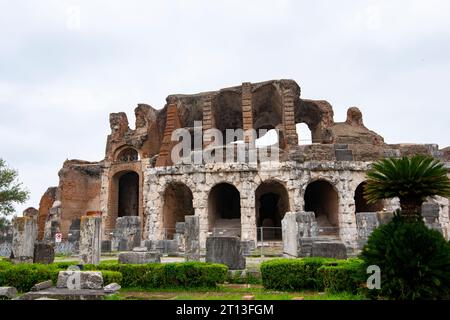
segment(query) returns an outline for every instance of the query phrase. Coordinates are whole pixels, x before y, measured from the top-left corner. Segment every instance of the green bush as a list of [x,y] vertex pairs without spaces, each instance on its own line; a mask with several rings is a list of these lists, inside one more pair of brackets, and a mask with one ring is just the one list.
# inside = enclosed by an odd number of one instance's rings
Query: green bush
[[360,256],[364,261],[365,268],[371,265],[377,265],[381,270],[381,290],[368,290],[370,296],[404,300],[425,299],[444,299],[450,297],[450,245],[439,232],[428,228],[422,221],[406,222],[403,217],[397,215],[391,222],[376,229],[371,235]]
[[363,263],[360,259],[349,259],[338,263],[337,265],[324,265],[318,269],[318,272],[323,281],[323,285],[326,291],[333,293],[344,292],[348,292],[354,294],[358,293],[359,289],[362,287],[363,279],[362,277]]
[[16,287],[18,291],[23,292],[29,291],[31,287],[40,282],[46,281],[50,279],[55,283],[56,283],[59,270],[53,266],[44,265],[36,264],[19,264],[15,265],[11,264],[7,267],[0,268],[0,286],[11,286]]
[[109,271],[103,270],[102,272],[101,270],[104,285],[107,285],[112,283],[116,283],[120,285],[122,284],[123,275],[119,272],[113,271]]
[[171,263],[163,264],[153,263],[141,265],[101,263],[99,266],[86,265],[84,269],[117,271],[121,273],[123,277],[121,285],[124,287],[149,288],[186,287],[215,287],[217,283],[221,283],[226,280],[228,269],[225,265],[196,262],[186,262],[184,263]]
[[321,272],[319,274],[318,269],[324,265],[338,265],[340,260],[325,258],[304,258],[302,259],[276,259],[263,262],[260,268],[262,277],[262,281],[265,288],[270,289],[291,291],[298,290],[318,290],[320,291],[324,289],[324,285]]

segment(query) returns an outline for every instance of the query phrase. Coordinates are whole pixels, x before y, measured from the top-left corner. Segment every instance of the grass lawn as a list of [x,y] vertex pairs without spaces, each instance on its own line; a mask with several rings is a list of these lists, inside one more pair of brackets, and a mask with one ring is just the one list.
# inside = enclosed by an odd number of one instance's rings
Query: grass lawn
[[270,290],[265,290],[261,285],[245,285],[228,284],[220,285],[214,289],[194,289],[190,290],[184,289],[163,289],[147,290],[127,288],[122,289],[119,293],[106,298],[108,300],[242,300],[243,296],[250,295],[254,296],[256,300],[290,300],[301,297],[305,300],[361,300],[365,297],[346,293],[333,294],[331,293],[307,292],[282,292]]

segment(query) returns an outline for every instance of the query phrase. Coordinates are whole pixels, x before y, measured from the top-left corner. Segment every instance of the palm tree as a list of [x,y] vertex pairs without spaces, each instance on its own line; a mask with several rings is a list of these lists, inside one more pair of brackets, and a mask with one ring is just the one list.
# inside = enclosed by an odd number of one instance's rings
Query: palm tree
[[382,159],[372,165],[374,166],[367,173],[368,179],[364,191],[364,195],[368,203],[373,203],[378,200],[397,197],[400,199],[401,213],[408,217],[415,217],[420,215],[422,203],[430,196],[437,196],[450,197],[450,180],[447,175],[447,170],[442,163],[432,157],[420,155],[411,157],[393,158]]

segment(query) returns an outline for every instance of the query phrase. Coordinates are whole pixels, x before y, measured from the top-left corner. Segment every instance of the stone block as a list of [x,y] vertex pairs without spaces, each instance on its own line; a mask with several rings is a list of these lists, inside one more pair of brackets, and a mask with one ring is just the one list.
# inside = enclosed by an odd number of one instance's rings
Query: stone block
[[129,251],[136,247],[140,246],[141,240],[141,221],[140,217],[136,216],[126,216],[117,218],[116,222],[116,226],[112,238],[112,251]]
[[367,240],[370,235],[379,225],[378,213],[376,212],[360,212],[356,213],[356,221],[358,237],[361,240]]
[[34,250],[34,252],[33,263],[50,264],[54,262],[55,254],[54,245],[49,243],[39,242],[40,243],[35,243]]
[[17,289],[13,287],[0,287],[0,301],[2,297],[3,298],[12,299],[16,297],[18,292],[17,293]]
[[121,286],[119,284],[115,283],[111,283],[104,287],[104,289],[105,293],[110,294],[111,294],[115,293],[121,289]]
[[47,289],[53,286],[53,284],[52,280],[46,280],[48,281],[41,282],[34,285],[31,289],[31,291],[38,291],[42,290]]
[[139,264],[156,263],[160,263],[161,261],[161,254],[158,252],[123,252],[119,254],[118,259],[119,263],[124,264]]
[[95,216],[82,216],[80,226],[81,226],[80,235],[80,243],[79,247],[80,253],[80,262],[83,264],[100,264],[101,246],[101,222],[102,218]]
[[245,258],[242,254],[241,245],[239,238],[235,237],[208,237],[206,241],[206,262],[219,263],[224,264],[228,266],[230,270],[240,270],[245,269],[246,262]]
[[347,259],[347,252],[346,248],[344,244],[338,241],[314,241],[312,244],[311,256],[316,257],[323,257],[341,259]]
[[314,212],[287,212],[282,221],[283,253],[289,256],[297,257],[300,256],[309,256],[310,252],[311,240],[317,237],[318,230]]
[[11,252],[11,258],[16,262],[32,262],[34,253],[34,244],[37,239],[38,231],[37,219],[33,217],[23,216],[25,217],[18,217],[13,220],[13,238]]
[[60,271],[58,275],[57,288],[64,288],[81,290],[85,289],[98,290],[103,288],[103,282],[102,273],[98,271]]

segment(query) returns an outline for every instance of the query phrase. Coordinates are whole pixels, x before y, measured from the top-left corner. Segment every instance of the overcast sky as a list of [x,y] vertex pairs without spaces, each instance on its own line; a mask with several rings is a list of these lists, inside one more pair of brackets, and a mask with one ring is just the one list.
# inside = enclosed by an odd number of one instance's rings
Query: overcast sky
[[58,185],[57,173],[65,159],[101,160],[104,156],[106,137],[109,132],[109,112],[126,111],[132,128],[134,124],[133,110],[138,103],[147,103],[156,108],[163,107],[167,94],[209,91],[242,83],[287,78],[295,79],[301,85],[303,98],[328,100],[334,107],[336,121],[344,121],[347,108],[356,105],[362,110],[366,126],[382,135],[388,143],[438,143],[441,148],[450,145],[450,114],[448,90],[450,82],[450,0],[332,1],[229,0],[217,1],[183,0],[175,1],[66,1],[62,0],[18,1],[0,0],[0,155],[10,166],[19,170],[21,180],[31,192],[31,201],[17,208],[20,212],[29,205],[37,207],[41,196],[47,187]]

